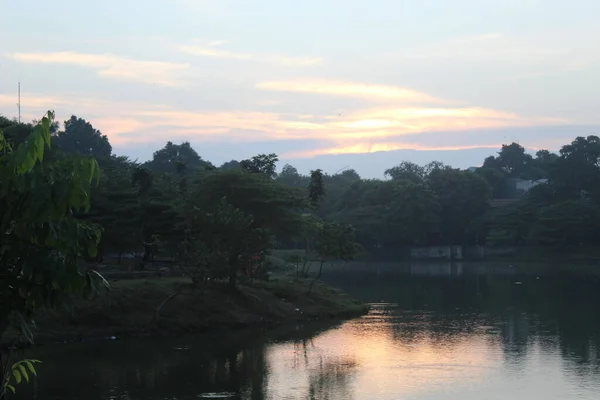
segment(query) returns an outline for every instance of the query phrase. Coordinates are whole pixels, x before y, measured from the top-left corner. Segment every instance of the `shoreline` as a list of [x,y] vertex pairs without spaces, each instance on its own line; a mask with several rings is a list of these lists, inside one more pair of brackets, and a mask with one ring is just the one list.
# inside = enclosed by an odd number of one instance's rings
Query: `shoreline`
[[41,312],[36,319],[37,328],[34,332],[34,344],[26,347],[54,344],[106,340],[130,337],[165,336],[270,328],[291,323],[343,319],[361,316],[368,312],[369,306],[353,298],[341,290],[329,286],[319,281],[315,283],[312,292],[308,292],[309,280],[295,281],[288,277],[281,276],[271,281],[253,281],[240,284],[236,291],[231,291],[226,284],[213,284],[203,290],[191,289],[188,279],[179,277],[157,277],[111,281],[111,291],[88,300],[77,300],[70,306],[71,311],[51,312]]

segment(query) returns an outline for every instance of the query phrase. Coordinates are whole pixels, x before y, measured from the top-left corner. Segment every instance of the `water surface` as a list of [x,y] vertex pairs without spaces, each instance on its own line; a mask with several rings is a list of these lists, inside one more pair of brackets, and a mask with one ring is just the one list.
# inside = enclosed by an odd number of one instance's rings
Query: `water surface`
[[475,266],[429,265],[428,269],[419,268],[326,274],[326,280],[373,304],[371,312],[367,316],[342,323],[323,322],[283,327],[273,331],[252,331],[181,338],[128,339],[39,348],[31,355],[45,360],[39,368],[40,378],[28,389],[22,388],[19,398],[54,399],[125,399],[138,400],[220,398],[245,399],[409,399],[413,400],[470,399],[555,400],[600,398],[600,283],[595,277],[549,270],[525,270],[510,266],[486,268],[480,264]]

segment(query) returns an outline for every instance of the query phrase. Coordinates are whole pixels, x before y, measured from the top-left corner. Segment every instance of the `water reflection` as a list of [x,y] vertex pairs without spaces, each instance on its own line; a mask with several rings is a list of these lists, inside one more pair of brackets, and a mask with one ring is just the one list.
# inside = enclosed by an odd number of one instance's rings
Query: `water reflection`
[[215,396],[243,399],[517,399],[597,399],[600,391],[600,284],[596,278],[562,273],[526,273],[508,265],[499,273],[467,265],[447,269],[445,265],[414,273],[360,271],[331,274],[324,278],[374,305],[368,316],[337,325],[329,323],[287,327],[272,331],[206,335],[189,338],[161,338],[126,340],[40,348],[32,355],[43,360],[37,385],[21,391],[19,398],[56,399],[188,399]]

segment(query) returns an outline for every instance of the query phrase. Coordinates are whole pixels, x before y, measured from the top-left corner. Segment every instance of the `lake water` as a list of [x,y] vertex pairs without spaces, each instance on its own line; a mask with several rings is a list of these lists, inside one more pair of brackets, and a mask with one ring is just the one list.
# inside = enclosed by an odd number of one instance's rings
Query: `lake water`
[[20,387],[20,398],[97,400],[102,399],[144,400],[221,398],[244,399],[436,400],[440,399],[475,400],[491,399],[532,400],[600,399],[600,282],[596,277],[557,271],[553,269],[532,269],[503,265],[466,264],[460,266],[439,265],[393,268],[327,274],[324,279],[373,304],[371,312],[366,316],[341,323],[326,322],[284,327],[269,331],[252,331],[179,338],[128,339],[38,348],[31,355],[45,360],[39,367],[40,378],[30,387]]

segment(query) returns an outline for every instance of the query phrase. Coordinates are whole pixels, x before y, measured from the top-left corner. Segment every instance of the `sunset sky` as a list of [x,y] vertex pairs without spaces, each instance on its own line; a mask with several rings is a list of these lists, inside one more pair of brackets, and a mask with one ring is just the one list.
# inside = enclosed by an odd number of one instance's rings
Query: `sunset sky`
[[54,109],[61,122],[73,114],[86,119],[108,136],[115,152],[145,161],[168,140],[179,142],[189,140],[200,155],[216,164],[272,151],[301,169],[322,168],[329,172],[348,165],[366,176],[379,176],[384,169],[405,159],[421,162],[437,159],[461,168],[480,164],[485,156],[496,152],[503,143],[515,141],[532,150],[542,148],[557,150],[578,135],[600,134],[600,114],[597,109],[597,89],[600,82],[600,27],[596,21],[600,8],[595,0],[374,0],[369,2],[356,0],[286,1],[264,0],[106,0],[102,2],[20,0],[2,4],[4,19],[0,27],[0,115],[17,116],[17,81],[22,83],[22,114],[25,121],[40,117],[48,109]]

